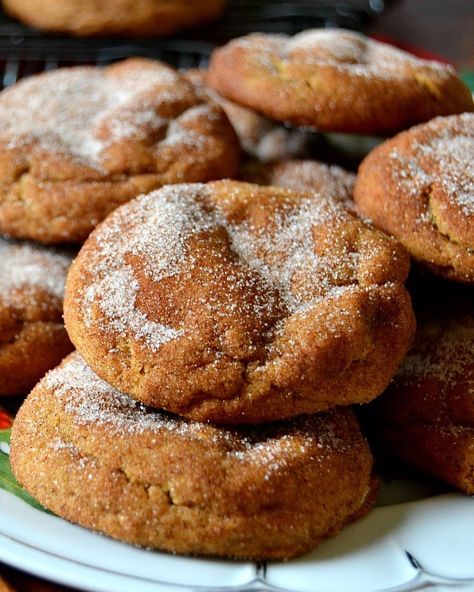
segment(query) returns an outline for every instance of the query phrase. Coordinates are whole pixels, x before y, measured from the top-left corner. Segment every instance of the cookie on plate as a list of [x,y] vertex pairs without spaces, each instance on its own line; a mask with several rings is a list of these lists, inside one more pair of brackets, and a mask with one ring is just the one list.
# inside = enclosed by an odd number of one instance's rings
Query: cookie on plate
[[414,258],[434,273],[448,279],[473,284],[474,280],[474,113],[437,118],[402,133],[387,141],[372,151],[361,164],[354,191],[354,198],[358,210],[373,221],[377,226],[398,238]]
[[310,550],[326,537],[334,535],[347,523],[365,514],[373,504],[376,484],[372,476],[372,456],[351,409],[332,410],[323,414],[253,429],[232,430],[186,420],[146,408],[133,399],[115,390],[96,376],[75,352],[40,382],[20,409],[13,426],[11,442],[12,468],[19,482],[42,504],[63,518],[126,542],[178,553],[257,559],[286,559]]
[[225,97],[258,111],[273,119],[335,132],[383,135],[392,133],[437,116],[474,110],[471,93],[451,67],[437,62],[422,60],[386,44],[381,43],[354,32],[340,29],[315,29],[305,31],[293,37],[257,33],[233,40],[226,45],[214,51],[211,57],[208,79],[210,85]]
[[136,58],[123,61],[107,67],[83,67],[65,68],[28,78],[0,93],[0,232],[18,238],[26,238],[48,243],[83,241],[98,222],[119,205],[143,193],[166,184],[187,181],[206,181],[234,175],[237,170],[239,154],[238,140],[226,116],[219,106],[205,102],[197,96],[193,86],[175,70],[157,61]]
[[26,394],[46,372],[55,366],[73,349],[65,330],[62,317],[62,304],[67,271],[72,261],[72,256],[31,243],[16,243],[0,239],[0,395],[11,395]]
[[419,324],[415,346],[404,361],[392,384],[384,395],[376,401],[370,415],[376,436],[382,448],[409,465],[449,483],[469,494],[474,493],[474,301],[472,296],[466,299],[444,302],[437,307],[419,315]]
[[226,423],[263,422],[316,412],[330,407],[371,400],[385,388],[412,341],[414,321],[410,300],[403,283],[408,271],[408,253],[393,239],[365,224],[332,199],[319,200],[314,194],[230,181],[169,186],[136,199],[113,213],[89,238],[74,263],[68,276],[65,315],[67,330],[78,351],[103,379],[147,404],[195,419]]
[[168,36],[184,28],[203,24],[216,18],[222,13],[225,5],[225,0],[172,0],[102,0],[74,0],[73,2],[65,0],[2,0],[3,8],[7,13],[29,25],[40,29],[80,36],[102,36],[107,35],[130,36]]

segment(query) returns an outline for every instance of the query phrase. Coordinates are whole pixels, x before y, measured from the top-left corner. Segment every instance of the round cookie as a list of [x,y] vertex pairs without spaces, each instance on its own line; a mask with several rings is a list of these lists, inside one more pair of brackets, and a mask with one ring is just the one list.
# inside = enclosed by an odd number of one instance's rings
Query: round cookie
[[237,171],[239,147],[235,132],[221,108],[198,97],[192,85],[173,69],[159,62],[139,58],[126,60],[105,68],[93,67],[64,68],[28,78],[0,93],[0,232],[18,238],[28,238],[47,243],[83,241],[99,221],[119,205],[143,193],[166,184],[187,181],[206,181],[233,175]]
[[429,122],[406,131],[387,141],[371,152],[361,164],[354,191],[354,198],[358,210],[373,221],[377,226],[398,238],[415,259],[430,269],[433,273],[449,279],[474,284],[474,114],[466,114],[436,118]]
[[239,138],[242,149],[248,154],[262,162],[271,162],[291,158],[310,156],[315,150],[318,139],[316,135],[308,131],[287,127],[265,117],[253,110],[226,99],[207,85],[207,71],[200,69],[191,69],[184,73],[187,79],[191,81],[204,99],[211,100],[220,105],[227,115]]
[[254,162],[244,165],[239,176],[241,180],[262,185],[272,185],[302,191],[319,193],[324,197],[328,196],[332,199],[339,201],[348,208],[353,209],[352,193],[356,176],[352,173],[336,165],[330,165],[312,160],[287,160],[274,163],[263,164]]
[[371,453],[351,410],[333,410],[320,415],[254,429],[230,430],[166,415],[149,409],[100,380],[75,352],[40,382],[23,405],[14,422],[11,441],[11,462],[16,478],[41,504],[66,519],[130,543],[185,554],[213,555],[259,559],[285,559],[309,551],[323,539],[337,533],[345,524],[366,513],[375,499]]
[[408,254],[397,242],[365,224],[334,201],[317,199],[313,194],[229,181],[170,186],[136,199],[113,213],[89,238],[74,263],[68,276],[65,304],[65,319],[68,332],[78,351],[103,379],[147,404],[194,419],[226,423],[257,423],[316,412],[330,407],[371,400],[385,388],[411,343],[415,325],[410,300],[403,283],[408,270]]
[[422,60],[386,44],[377,42],[357,33],[340,29],[315,29],[305,31],[291,38],[283,35],[253,34],[234,40],[213,52],[210,62],[208,80],[210,85],[225,97],[257,110],[274,119],[314,127],[324,131],[381,135],[389,134],[437,116],[474,110],[471,92],[457,76],[452,67],[435,62]]
[[409,465],[449,483],[469,494],[474,494],[474,317],[474,300],[472,296],[466,301],[445,302],[435,310],[420,315],[416,342],[386,393],[376,401],[370,415],[376,436],[382,448]]
[[71,351],[72,347],[64,327],[62,316],[62,303],[67,271],[72,260],[71,256],[34,244],[10,242],[0,238],[0,395],[11,395],[26,394],[46,372],[58,364],[63,357]]
[[73,2],[65,0],[3,0],[2,4],[5,12],[31,26],[48,31],[60,32],[78,36],[116,35],[121,36],[168,36],[184,28],[203,24],[216,18],[223,12],[225,0],[172,0],[102,0],[74,0]]

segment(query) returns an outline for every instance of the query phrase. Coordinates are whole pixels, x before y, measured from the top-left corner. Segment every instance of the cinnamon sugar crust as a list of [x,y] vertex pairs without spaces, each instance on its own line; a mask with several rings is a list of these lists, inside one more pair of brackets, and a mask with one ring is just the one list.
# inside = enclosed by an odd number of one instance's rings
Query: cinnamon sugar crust
[[146,408],[135,400],[115,390],[96,376],[75,352],[37,385],[18,413],[12,430],[11,447],[12,468],[19,482],[43,505],[64,518],[126,542],[178,553],[258,559],[286,559],[307,552],[326,537],[334,535],[347,523],[365,514],[373,504],[375,483],[372,477],[372,457],[352,411],[335,409],[320,415],[253,429],[227,429],[185,420]]
[[169,183],[202,181],[231,176],[237,171],[239,155],[238,141],[228,119],[220,108],[199,98],[190,83],[175,70],[157,61],[133,58],[105,68],[93,67],[65,68],[31,77],[0,93],[0,231],[16,238],[28,238],[47,243],[83,241],[94,227],[116,207],[140,194]]
[[350,209],[354,209],[352,194],[356,175],[336,165],[330,165],[313,160],[298,160],[294,159],[264,164],[256,162],[245,163],[241,168],[240,180],[261,185],[267,185],[283,187],[295,190],[318,193],[324,197],[328,196],[332,199],[337,200]]
[[373,413],[376,435],[385,449],[406,463],[426,473],[431,474],[469,494],[474,494],[474,333],[473,297],[465,299],[449,300],[435,308],[431,307],[419,316],[419,325],[415,345],[401,366],[393,382],[385,394],[375,403]]
[[359,211],[370,218],[379,227],[398,238],[410,252],[413,257],[434,273],[452,280],[474,284],[474,114],[466,114],[436,118],[425,124],[413,128],[389,140],[372,151],[361,164],[354,191],[354,198]]
[[390,134],[437,116],[474,110],[471,92],[458,77],[453,68],[440,63],[419,59],[407,53],[354,32],[340,29],[316,29],[303,32],[293,37],[255,33],[232,41],[212,53],[208,77],[209,84],[225,97],[258,111],[276,120],[314,127],[323,131],[380,135]]
[[367,225],[332,199],[319,199],[312,194],[229,181],[169,187],[141,197],[116,211],[91,235],[75,261],[68,276],[65,315],[67,330],[78,351],[102,378],[145,403],[198,420],[208,420],[220,423],[259,423],[368,400],[378,395],[386,386],[411,343],[415,324],[410,299],[403,285],[408,269],[408,255],[397,242]]
[[66,274],[72,260],[70,255],[30,243],[15,243],[0,238],[0,395],[11,395],[26,394],[46,372],[58,364],[64,356],[70,352],[72,347],[65,330],[62,318],[62,304]]
[[62,0],[2,0],[2,6],[7,13],[31,26],[48,31],[61,32],[78,36],[102,36],[106,35],[129,36],[168,36],[182,29],[206,23],[218,17],[223,12],[225,0],[172,0],[102,0],[75,0],[69,3]]

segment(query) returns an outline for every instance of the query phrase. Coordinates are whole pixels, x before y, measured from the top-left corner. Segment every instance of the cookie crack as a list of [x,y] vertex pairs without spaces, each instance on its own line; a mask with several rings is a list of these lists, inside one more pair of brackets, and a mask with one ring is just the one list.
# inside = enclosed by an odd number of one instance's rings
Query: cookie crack
[[441,235],[445,240],[451,244],[463,249],[469,254],[474,255],[474,248],[470,248],[459,241],[454,239],[451,235],[447,233],[442,231],[439,226],[437,218],[434,212],[432,204],[433,198],[433,185],[430,185],[427,190],[424,194],[424,196],[427,201],[426,205],[427,207],[427,213],[429,217],[429,221],[439,235]]

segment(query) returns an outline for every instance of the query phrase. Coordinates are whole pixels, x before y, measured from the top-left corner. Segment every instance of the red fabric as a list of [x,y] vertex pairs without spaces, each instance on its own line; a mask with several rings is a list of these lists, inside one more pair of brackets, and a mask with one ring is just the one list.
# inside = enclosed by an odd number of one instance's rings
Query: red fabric
[[12,419],[11,418],[4,410],[0,409],[0,429],[5,429],[11,427],[12,423]]

